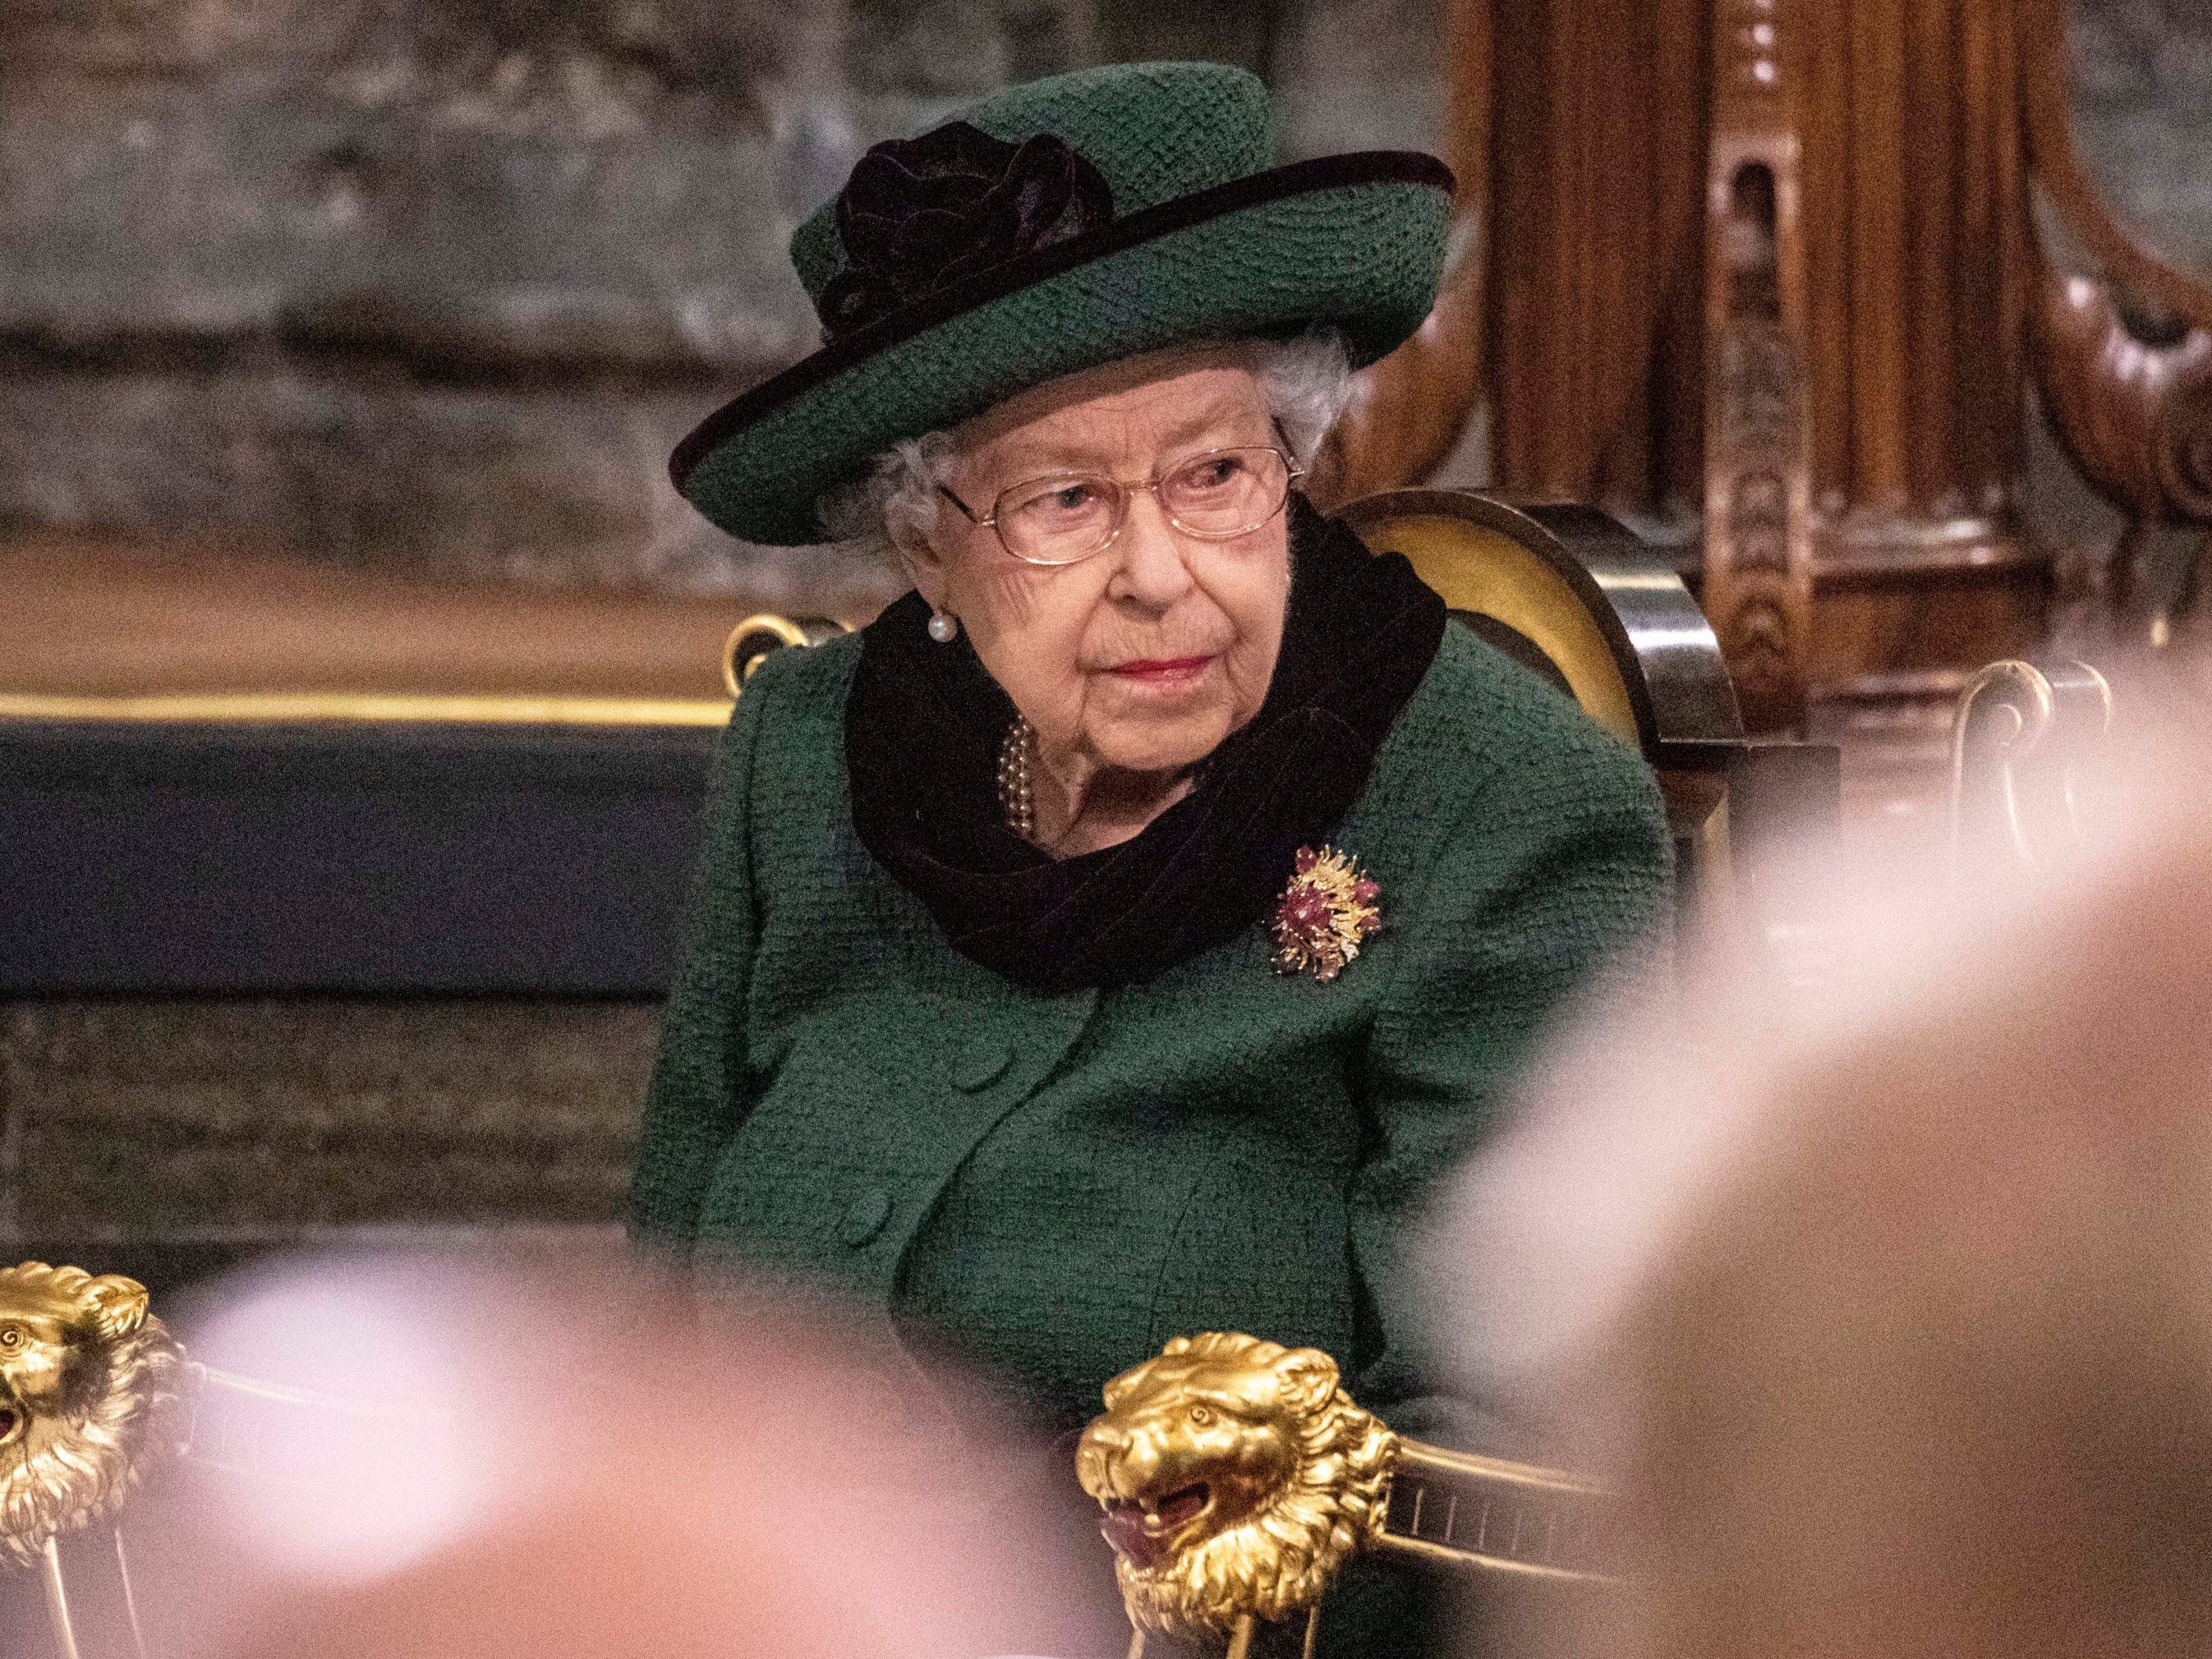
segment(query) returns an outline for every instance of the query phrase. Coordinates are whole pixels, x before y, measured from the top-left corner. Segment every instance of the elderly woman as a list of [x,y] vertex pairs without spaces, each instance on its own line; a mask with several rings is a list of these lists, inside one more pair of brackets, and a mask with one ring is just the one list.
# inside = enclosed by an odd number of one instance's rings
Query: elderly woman
[[1220,1328],[1329,1351],[1358,1396],[1414,1432],[1443,1433],[1418,1367],[1421,1300],[1401,1238],[1432,1183],[1483,1132],[1535,1031],[1598,957],[1655,917],[1668,880],[1662,813],[1644,769],[1560,696],[1458,628],[1400,556],[1376,557],[1297,493],[1307,460],[1346,398],[1349,374],[1407,337],[1434,298],[1451,181],[1431,157],[1372,153],[1267,168],[1270,112],[1256,81],[1223,66],[1138,64],[1020,87],[913,141],[878,145],[792,246],[825,329],[820,351],[710,417],[676,454],[678,487],[717,524],[753,542],[887,541],[916,588],[856,636],[769,659],[744,690],[723,750],[708,845],[648,1106],[635,1190],[635,1228],[660,1247],[834,1285],[910,1336],[1008,1379],[1044,1422],[1075,1425],[1098,1409],[1100,1384],[1177,1334]]

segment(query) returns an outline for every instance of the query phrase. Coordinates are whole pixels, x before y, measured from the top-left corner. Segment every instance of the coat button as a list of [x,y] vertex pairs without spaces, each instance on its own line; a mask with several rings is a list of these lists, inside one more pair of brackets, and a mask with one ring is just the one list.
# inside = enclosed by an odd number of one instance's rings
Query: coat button
[[879,1188],[864,1192],[851,1203],[838,1224],[839,1238],[849,1248],[859,1249],[867,1244],[881,1232],[890,1218],[893,1206],[890,1194]]
[[1012,1063],[1012,1050],[1003,1041],[984,1037],[973,1042],[963,1054],[952,1078],[956,1086],[964,1091],[980,1091],[998,1079]]

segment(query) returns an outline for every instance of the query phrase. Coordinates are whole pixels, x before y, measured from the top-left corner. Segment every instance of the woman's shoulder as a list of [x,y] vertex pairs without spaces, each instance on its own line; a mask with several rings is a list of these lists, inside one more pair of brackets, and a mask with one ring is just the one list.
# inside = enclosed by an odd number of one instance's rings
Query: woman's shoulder
[[1534,867],[1581,892],[1589,913],[1565,930],[1578,938],[1622,937],[1642,924],[1667,884],[1671,858],[1665,814],[1655,777],[1638,753],[1598,725],[1556,686],[1459,625],[1448,627],[1434,662],[1387,740],[1345,834],[1385,883],[1423,872],[1428,901],[1450,908]]
[[1434,768],[1468,791],[1525,788],[1548,793],[1560,786],[1656,800],[1656,784],[1640,756],[1592,720],[1567,693],[1462,626],[1449,626],[1431,668],[1394,731],[1390,746],[1408,751],[1400,758]]
[[1391,849],[1391,861],[1422,868],[1449,847],[1477,867],[1510,862],[1540,846],[1568,841],[1633,849],[1633,862],[1662,872],[1668,859],[1665,815],[1655,778],[1638,754],[1596,724],[1566,694],[1465,629],[1449,625],[1428,672],[1386,741],[1345,833],[1358,846]]
[[[842,727],[847,692],[862,648],[860,634],[840,635],[819,645],[781,649],[766,657],[744,683],[733,723],[750,729],[754,754],[772,758],[785,752],[802,752],[818,746],[825,735],[834,738]],[[833,741],[831,751],[842,754],[842,748]]]
[[752,696],[757,689],[773,688],[780,708],[793,708],[815,702],[840,703],[861,652],[864,636],[858,631],[838,635],[819,644],[777,649],[763,658],[744,684],[744,696]]

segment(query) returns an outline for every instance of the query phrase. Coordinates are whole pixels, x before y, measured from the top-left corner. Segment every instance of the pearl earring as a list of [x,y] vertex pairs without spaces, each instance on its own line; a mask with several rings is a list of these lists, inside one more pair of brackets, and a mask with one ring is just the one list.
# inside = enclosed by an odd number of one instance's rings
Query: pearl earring
[[949,643],[957,635],[959,626],[957,618],[941,610],[933,610],[927,624],[927,632],[931,639],[939,644]]

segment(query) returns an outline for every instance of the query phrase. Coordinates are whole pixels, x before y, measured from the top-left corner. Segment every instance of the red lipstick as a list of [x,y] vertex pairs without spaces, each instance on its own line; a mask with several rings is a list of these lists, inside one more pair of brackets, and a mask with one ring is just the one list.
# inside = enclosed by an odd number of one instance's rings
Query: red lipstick
[[1151,684],[1170,684],[1194,679],[1212,660],[1210,656],[1200,655],[1170,659],[1137,659],[1115,666],[1110,672],[1125,678]]

